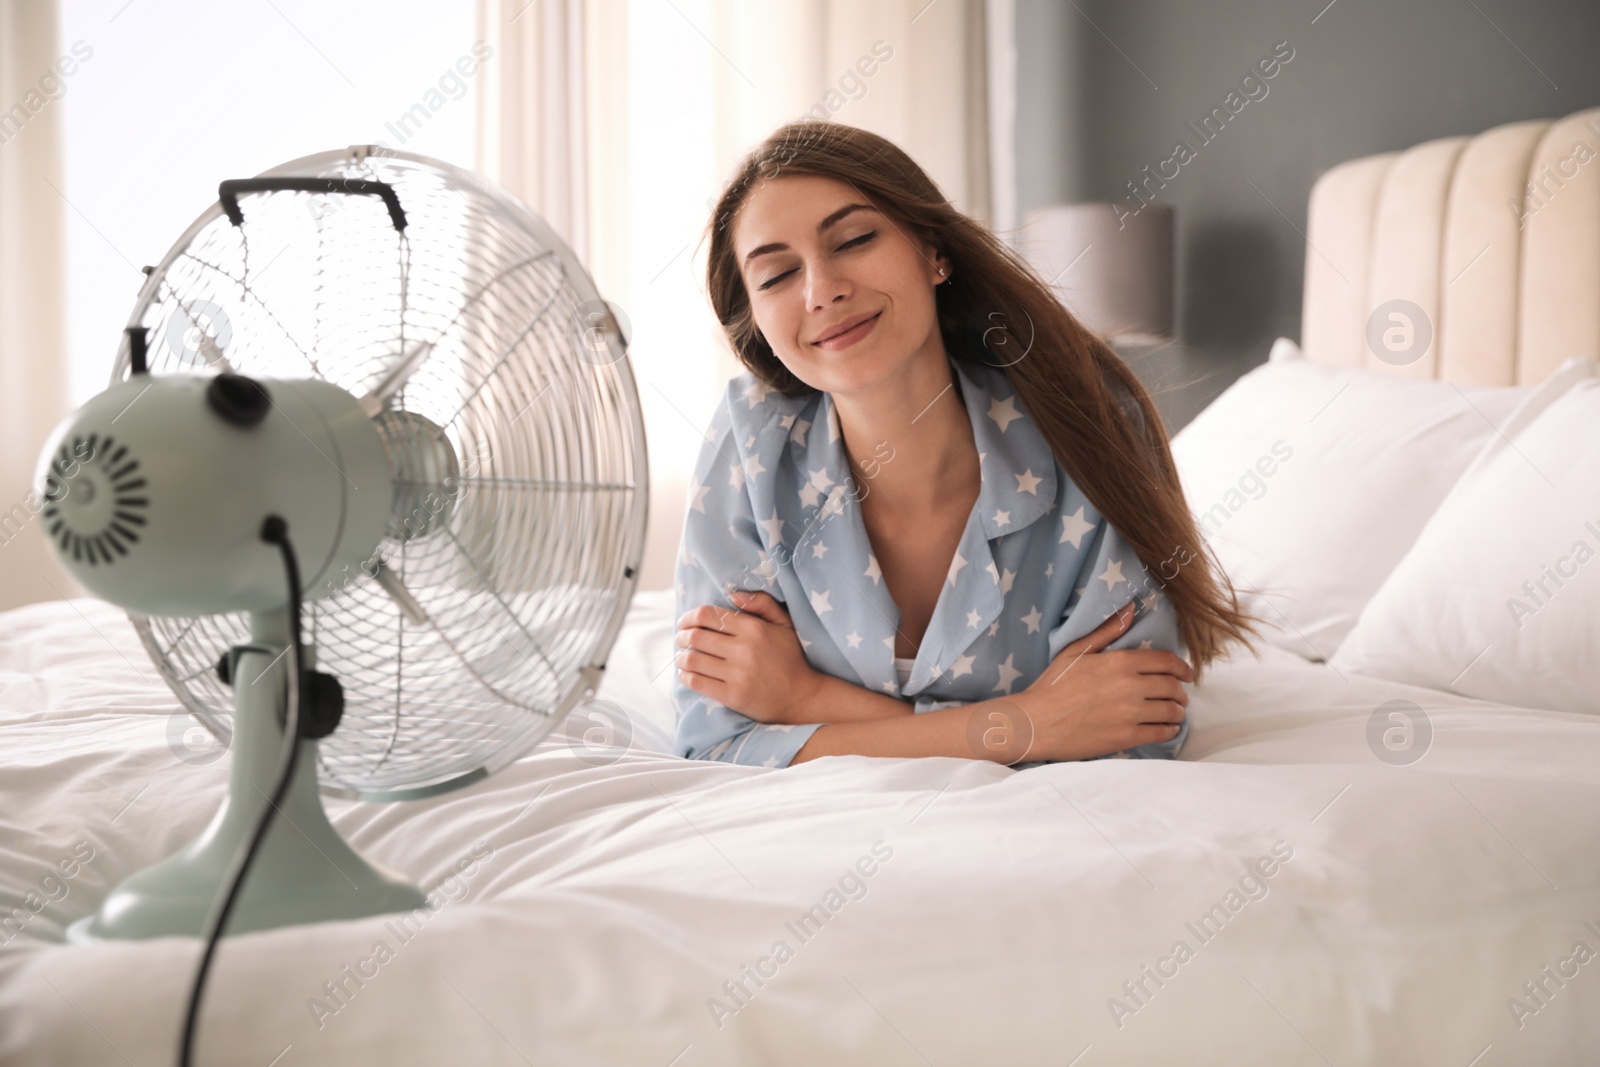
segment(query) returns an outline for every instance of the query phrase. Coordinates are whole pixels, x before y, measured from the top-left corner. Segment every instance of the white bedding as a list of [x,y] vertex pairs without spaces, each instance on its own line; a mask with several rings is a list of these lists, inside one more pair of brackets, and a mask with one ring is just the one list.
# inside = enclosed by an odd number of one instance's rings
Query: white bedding
[[[1274,648],[1218,664],[1193,694],[1193,734],[1180,762],[1107,760],[1015,770],[970,760],[830,758],[780,770],[686,761],[647,750],[666,742],[670,712],[649,679],[671,659],[671,591],[637,596],[600,696],[635,709],[635,750],[597,767],[558,739],[476,787],[428,801],[391,806],[329,802],[337,824],[368,855],[432,887],[460,865],[444,905],[403,940],[387,918],[292,928],[227,939],[219,954],[202,1020],[198,1062],[208,1065],[795,1064],[1567,1064],[1600,1048],[1600,960],[1573,956],[1575,942],[1600,953],[1600,718],[1504,706],[1336,673]],[[195,766],[176,759],[167,738],[177,708],[120,612],[83,599],[0,614],[0,903],[28,916],[0,953],[0,1064],[169,1064],[199,943],[189,940],[63,946],[63,926],[91,911],[111,884],[189,841],[213,814],[228,760]],[[1387,765],[1367,745],[1370,713],[1396,697],[1416,702],[1432,722],[1432,747],[1413,765]],[[793,954],[764,964],[771,974],[741,1008],[723,989],[783,940]],[[1137,1004],[1123,989],[1149,965],[1171,974]],[[792,927],[816,903],[841,905],[803,942]],[[1203,944],[1189,926],[1220,902],[1228,921]],[[1272,876],[1231,888],[1277,846]],[[1539,979],[1550,992],[1542,1008],[1523,987]],[[348,999],[327,997],[331,980],[344,980]],[[1514,1017],[1511,997],[1540,1010]],[[718,1027],[710,997],[729,1008]]]

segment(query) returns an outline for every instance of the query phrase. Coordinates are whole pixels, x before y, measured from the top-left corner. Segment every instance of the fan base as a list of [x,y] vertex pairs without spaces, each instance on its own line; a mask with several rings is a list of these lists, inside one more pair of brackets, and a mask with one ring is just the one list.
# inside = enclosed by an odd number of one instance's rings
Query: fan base
[[[224,932],[229,935],[289,925],[356,918],[429,908],[422,890],[357,854],[329,823],[316,794],[315,741],[303,741],[295,782],[279,816],[275,817],[252,864]],[[228,796],[203,834],[182,851],[128,877],[111,891],[97,912],[69,926],[68,940],[81,943],[104,939],[142,939],[166,936],[200,936],[215,902],[225,873],[259,813],[262,799],[239,819],[234,795]]]
[[[112,890],[97,912],[69,926],[68,939],[75,942],[200,935],[216,902],[222,882],[241,845],[250,836],[272,790],[282,741],[281,707],[286,695],[287,665],[279,647],[260,642],[240,651],[235,668],[235,734],[228,795],[204,832],[185,849],[125,879]],[[224,932],[229,935],[296,924],[350,919],[429,908],[422,890],[367,860],[352,848],[329,822],[317,791],[317,742],[303,739],[294,778],[249,870]]]

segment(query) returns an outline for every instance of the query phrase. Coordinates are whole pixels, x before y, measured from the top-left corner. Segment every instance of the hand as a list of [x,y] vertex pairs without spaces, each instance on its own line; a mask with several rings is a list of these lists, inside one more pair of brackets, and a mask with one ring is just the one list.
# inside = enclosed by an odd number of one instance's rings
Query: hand
[[1019,759],[1070,760],[1101,756],[1140,745],[1170,740],[1177,735],[1186,714],[1188,695],[1181,682],[1194,682],[1194,673],[1187,662],[1168,650],[1103,650],[1130,626],[1134,606],[1131,601],[1094,631],[1066,646],[1032,685],[1012,700],[1020,704],[1031,731],[1031,742]]
[[675,656],[680,681],[689,688],[759,722],[771,724],[795,724],[820,687],[821,675],[808,665],[788,613],[782,604],[765,592],[736,591],[729,596],[738,610],[731,611],[709,604],[693,609],[679,619],[675,642],[679,649]]

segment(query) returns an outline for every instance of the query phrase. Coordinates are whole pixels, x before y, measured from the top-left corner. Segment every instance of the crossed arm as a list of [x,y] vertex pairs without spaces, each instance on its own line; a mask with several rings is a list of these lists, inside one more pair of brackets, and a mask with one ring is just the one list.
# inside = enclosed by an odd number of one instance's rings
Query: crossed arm
[[1126,629],[1133,617],[1128,605],[1091,634],[1068,646],[1040,679],[1020,694],[915,714],[912,704],[814,670],[805,660],[786,610],[768,594],[735,592],[736,613],[708,605],[691,610],[678,621],[676,662],[684,685],[756,721],[771,724],[820,724],[794,756],[791,764],[822,756],[851,754],[892,757],[951,756],[1012,764],[1024,758],[1079,759],[1172,739],[1180,730],[1188,697],[1180,682],[1194,680],[1189,665],[1168,651],[1121,651],[1095,657],[1077,675],[1083,686],[1054,688],[1088,652],[1098,652]]
[[811,667],[806,661],[786,609],[770,594],[736,591],[730,595],[739,611],[707,605],[691,610],[678,620],[676,663],[681,681],[690,688],[757,721],[770,724],[847,723],[913,716],[912,703],[869,690]]

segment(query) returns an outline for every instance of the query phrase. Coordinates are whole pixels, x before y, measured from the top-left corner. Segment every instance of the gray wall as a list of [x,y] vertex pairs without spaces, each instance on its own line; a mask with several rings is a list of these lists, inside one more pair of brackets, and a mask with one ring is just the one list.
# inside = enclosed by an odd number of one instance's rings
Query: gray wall
[[[1275,336],[1299,339],[1307,201],[1313,180],[1341,161],[1518,120],[1557,117],[1600,104],[1600,3],[1595,0],[1338,0],[1328,9],[1324,0],[1017,0],[1019,216],[1046,204],[1087,200],[1135,203],[1125,183],[1169,157],[1180,139],[1197,153],[1155,197],[1175,208],[1177,344],[1158,350],[1125,352],[1175,432],[1238,376],[1263,361]],[[1186,127],[1207,113],[1282,40],[1294,48],[1294,58],[1207,144]]]

